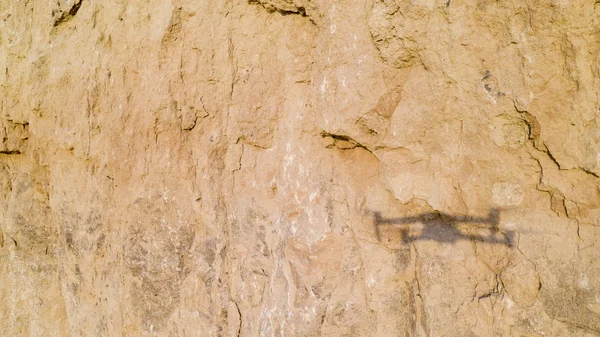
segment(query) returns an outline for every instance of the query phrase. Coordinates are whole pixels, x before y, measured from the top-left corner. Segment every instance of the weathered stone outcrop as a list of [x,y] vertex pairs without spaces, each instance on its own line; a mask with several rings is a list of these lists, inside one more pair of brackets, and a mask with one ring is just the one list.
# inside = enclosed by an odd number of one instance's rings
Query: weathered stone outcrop
[[449,0],[263,0],[189,1],[183,0],[105,1],[71,0],[57,1],[6,1],[0,5],[0,322],[5,336],[600,336],[600,4],[593,1]]

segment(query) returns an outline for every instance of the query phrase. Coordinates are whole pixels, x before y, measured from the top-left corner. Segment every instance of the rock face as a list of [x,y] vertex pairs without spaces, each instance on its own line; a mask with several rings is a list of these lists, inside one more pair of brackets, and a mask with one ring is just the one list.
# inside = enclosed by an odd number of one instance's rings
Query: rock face
[[2,1],[0,11],[0,335],[11,336],[600,336],[600,5],[599,1],[467,0],[148,0],[140,1]]

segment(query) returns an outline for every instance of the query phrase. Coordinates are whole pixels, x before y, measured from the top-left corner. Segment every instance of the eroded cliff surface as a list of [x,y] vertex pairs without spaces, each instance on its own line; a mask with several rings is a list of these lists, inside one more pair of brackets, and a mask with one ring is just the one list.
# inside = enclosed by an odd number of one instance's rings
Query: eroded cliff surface
[[600,5],[597,1],[469,0],[147,0],[141,1],[33,0],[0,2],[0,316],[2,336],[600,336]]

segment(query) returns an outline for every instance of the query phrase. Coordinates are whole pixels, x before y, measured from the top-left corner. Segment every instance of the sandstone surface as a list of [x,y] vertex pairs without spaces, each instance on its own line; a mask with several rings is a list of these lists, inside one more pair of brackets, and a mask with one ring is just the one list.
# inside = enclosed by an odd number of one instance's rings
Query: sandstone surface
[[9,1],[0,1],[0,336],[600,336],[600,1],[578,0],[149,0],[135,1],[107,0]]

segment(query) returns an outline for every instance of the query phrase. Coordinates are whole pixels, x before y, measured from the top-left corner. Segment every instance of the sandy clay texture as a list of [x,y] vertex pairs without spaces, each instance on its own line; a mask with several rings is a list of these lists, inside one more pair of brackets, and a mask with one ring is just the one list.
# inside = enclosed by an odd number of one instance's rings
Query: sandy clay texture
[[224,337],[283,336],[443,336],[600,337],[600,1],[587,0],[0,0],[0,337],[197,336]]

